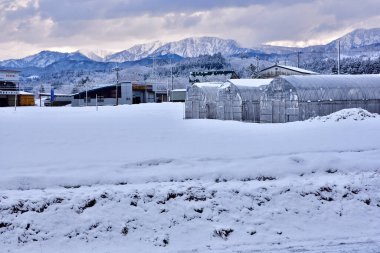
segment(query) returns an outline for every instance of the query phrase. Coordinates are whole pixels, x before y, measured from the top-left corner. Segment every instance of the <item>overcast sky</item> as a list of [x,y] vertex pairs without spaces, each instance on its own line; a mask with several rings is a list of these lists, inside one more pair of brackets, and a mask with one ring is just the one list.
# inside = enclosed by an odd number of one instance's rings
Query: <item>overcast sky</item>
[[380,25],[380,0],[222,0],[0,0],[0,59],[19,58],[44,50],[73,51],[80,49],[90,50],[101,49],[112,51],[120,51],[136,44],[160,40],[166,42],[194,36],[215,36],[238,41],[242,46],[249,47],[266,44],[293,46],[301,46],[325,43],[357,28],[372,28]]

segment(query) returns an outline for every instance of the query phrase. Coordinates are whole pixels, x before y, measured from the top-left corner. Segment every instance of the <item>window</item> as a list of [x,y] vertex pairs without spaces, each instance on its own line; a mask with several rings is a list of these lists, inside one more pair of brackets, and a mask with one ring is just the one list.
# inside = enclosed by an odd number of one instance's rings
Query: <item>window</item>
[[97,102],[104,102],[104,96],[98,96],[97,98]]

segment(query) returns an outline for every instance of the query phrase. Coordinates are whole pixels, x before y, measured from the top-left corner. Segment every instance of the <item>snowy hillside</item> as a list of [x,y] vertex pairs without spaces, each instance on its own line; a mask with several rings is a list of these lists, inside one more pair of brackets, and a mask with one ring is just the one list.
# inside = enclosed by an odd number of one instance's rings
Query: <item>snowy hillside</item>
[[[347,34],[339,39],[341,43],[341,49],[343,50],[347,50],[371,45],[380,43],[380,28],[376,28],[372,29],[358,29],[352,32]],[[335,49],[336,47],[336,41],[333,41],[327,45],[325,45],[329,48],[333,47],[335,44]]]
[[163,43],[159,41],[152,42],[152,43],[137,45],[127,50],[111,55],[106,58],[107,61],[115,61],[119,62],[139,60],[148,57],[173,54],[183,57],[197,57],[201,55],[213,55],[220,52],[223,55],[232,55],[250,51],[249,49],[241,48],[235,40],[228,40],[212,37],[196,37],[194,38],[188,38],[175,42]]
[[159,41],[155,41],[151,43],[149,43],[136,45],[128,49],[114,54],[109,55],[103,59],[106,61],[113,61],[117,62],[134,61],[149,57],[152,53],[160,47],[161,47],[163,43]]
[[239,122],[208,120],[183,120],[183,104],[163,103],[113,107],[89,108],[18,108],[17,113],[11,108],[0,109],[0,117],[8,124],[0,124],[2,136],[0,174],[0,248],[5,252],[258,252],[377,252],[380,246],[380,173],[379,117],[367,117],[363,120],[317,121],[298,122],[283,124],[248,124]]
[[56,62],[69,60],[76,61],[89,61],[90,59],[78,52],[70,53],[64,53],[49,51],[41,51],[40,53],[26,57],[21,59],[9,60],[1,61],[0,66],[12,68],[17,68],[38,67],[43,68],[48,66]]
[[113,54],[110,51],[99,49],[95,50],[78,50],[78,52],[90,59],[96,61],[104,61],[107,56]]
[[179,55],[183,57],[196,57],[202,55],[213,55],[217,53],[221,53],[223,55],[232,55],[250,51],[249,49],[245,49],[240,47],[236,41],[232,40],[226,40],[213,37],[200,37],[198,38],[189,38],[175,42],[168,43],[157,49],[153,54],[163,55],[171,53]]

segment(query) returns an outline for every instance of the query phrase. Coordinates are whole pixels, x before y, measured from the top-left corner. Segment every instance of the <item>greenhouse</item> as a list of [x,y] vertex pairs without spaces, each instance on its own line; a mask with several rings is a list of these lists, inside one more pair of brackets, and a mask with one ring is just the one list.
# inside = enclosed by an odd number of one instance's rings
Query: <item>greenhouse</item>
[[186,95],[185,108],[185,119],[217,119],[216,106],[216,101],[217,91],[220,86],[223,85],[223,82],[208,82],[204,83],[194,83],[188,90]]
[[260,122],[260,98],[266,86],[270,83],[272,79],[232,79],[220,86],[217,94],[217,118],[223,120],[231,120],[255,122]]
[[282,76],[273,80],[267,88],[260,101],[260,122],[267,123],[278,123],[305,120],[317,116],[324,116],[343,109],[350,108],[362,108],[374,113],[380,113],[380,75],[317,75],[303,76],[299,75],[297,76]]

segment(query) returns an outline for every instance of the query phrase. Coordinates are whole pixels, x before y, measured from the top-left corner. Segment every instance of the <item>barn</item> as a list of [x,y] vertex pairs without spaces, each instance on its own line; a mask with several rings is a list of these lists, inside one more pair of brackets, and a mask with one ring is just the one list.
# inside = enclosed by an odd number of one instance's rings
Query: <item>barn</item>
[[283,65],[276,64],[274,65],[264,69],[260,70],[257,75],[257,78],[273,78],[278,77],[282,75],[314,75],[318,74],[318,73],[308,70],[296,67]]
[[267,88],[260,101],[260,121],[264,123],[281,123],[308,119],[315,116],[324,116],[343,109],[350,108],[362,108],[374,113],[380,113],[380,75],[310,75],[306,76],[298,75],[293,76],[282,76],[273,80]]
[[223,82],[207,82],[205,83],[195,83],[190,87],[188,88],[186,96],[185,107],[185,119],[217,119],[216,101],[217,93],[219,87],[223,85]]
[[226,120],[232,120],[254,122],[260,122],[260,98],[266,87],[270,83],[272,79],[231,79],[218,88],[217,95],[217,119]]

